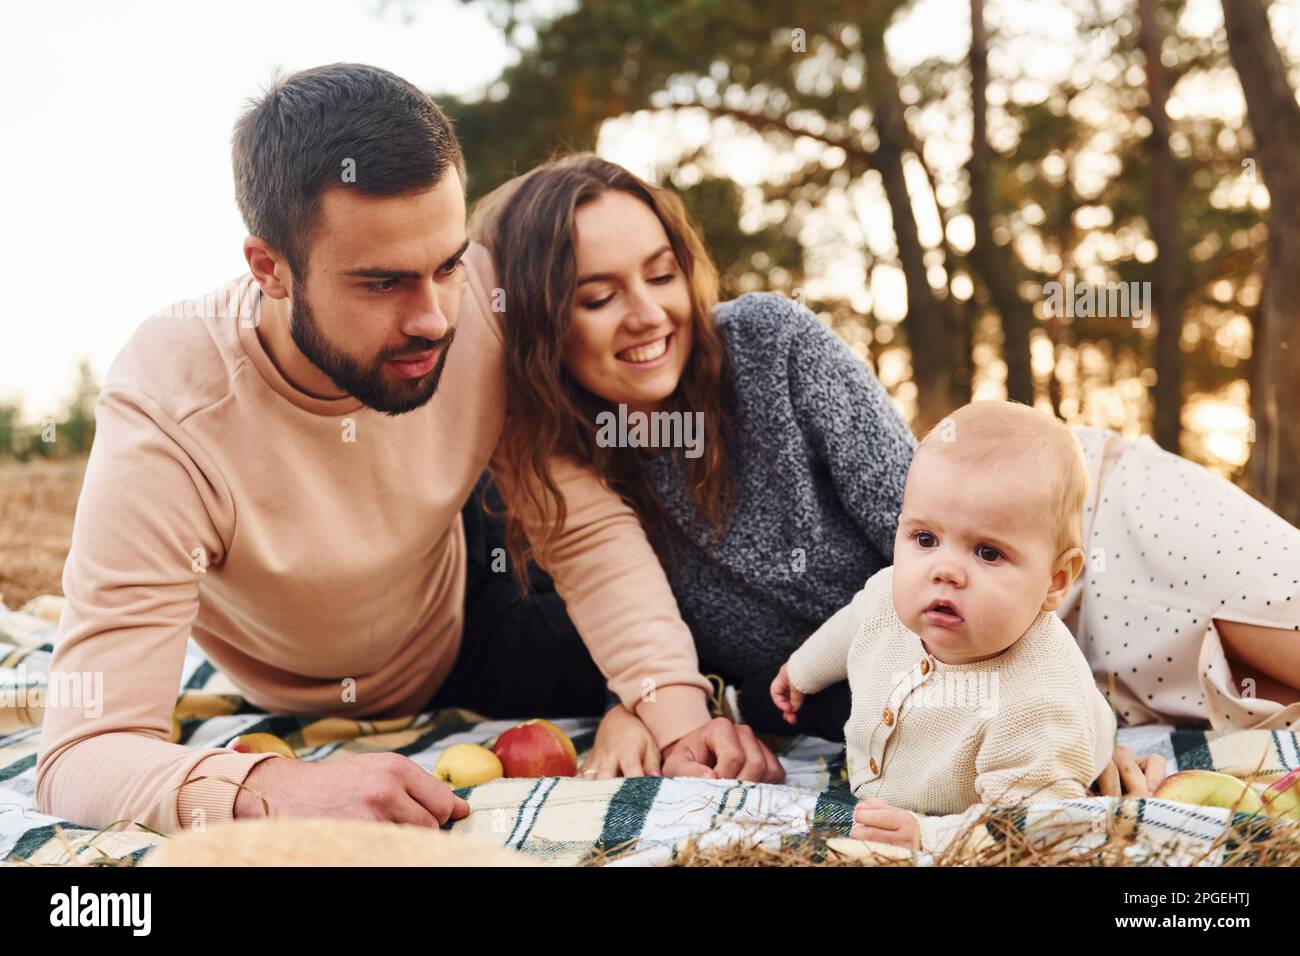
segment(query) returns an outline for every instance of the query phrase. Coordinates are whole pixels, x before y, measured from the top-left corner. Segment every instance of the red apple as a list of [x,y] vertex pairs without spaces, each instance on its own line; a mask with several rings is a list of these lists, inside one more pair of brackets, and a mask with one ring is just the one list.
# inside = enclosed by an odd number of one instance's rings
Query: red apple
[[1292,771],[1268,787],[1261,796],[1265,811],[1269,816],[1279,819],[1300,821],[1300,769]]
[[497,739],[492,751],[501,762],[506,777],[573,776],[577,770],[576,750],[572,742],[558,727],[546,720],[538,719],[525,722],[502,733]]

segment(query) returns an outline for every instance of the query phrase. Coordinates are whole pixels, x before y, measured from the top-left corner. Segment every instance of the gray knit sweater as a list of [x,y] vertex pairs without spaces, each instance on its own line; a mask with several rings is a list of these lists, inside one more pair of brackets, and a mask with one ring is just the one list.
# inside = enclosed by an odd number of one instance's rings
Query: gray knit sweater
[[833,613],[849,603],[872,575],[890,564],[906,475],[916,443],[879,381],[848,346],[804,307],[778,294],[750,293],[719,305],[714,313],[733,360],[735,402],[732,421],[731,469],[737,483],[737,510],[725,538],[713,545],[688,491],[689,462],[680,455],[662,455],[645,461],[649,479],[669,515],[672,557],[664,566],[684,619],[694,635],[702,672],[717,672],[732,683],[782,662]]

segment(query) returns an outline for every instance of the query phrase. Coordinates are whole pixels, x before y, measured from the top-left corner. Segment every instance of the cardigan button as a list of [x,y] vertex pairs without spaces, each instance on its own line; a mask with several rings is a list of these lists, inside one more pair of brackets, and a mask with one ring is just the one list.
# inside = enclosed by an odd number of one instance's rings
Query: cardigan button
[[878,774],[878,765],[874,757],[869,760],[869,768],[872,774]]
[[923,658],[920,664],[920,669],[923,676],[929,673],[931,666],[928,658]]
[[886,708],[883,713],[883,724],[890,727],[894,721],[894,716],[892,712],[889,708]]

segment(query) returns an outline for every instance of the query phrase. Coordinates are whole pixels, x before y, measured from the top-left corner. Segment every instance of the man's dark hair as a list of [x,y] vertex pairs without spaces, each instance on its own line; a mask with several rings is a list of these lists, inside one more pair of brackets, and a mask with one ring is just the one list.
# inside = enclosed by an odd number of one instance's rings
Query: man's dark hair
[[464,190],[466,179],[462,153],[449,120],[427,94],[389,71],[367,65],[339,63],[308,69],[286,77],[277,75],[261,97],[250,101],[234,127],[232,154],[237,202],[248,230],[285,256],[297,282],[305,278],[308,252],[318,220],[320,196],[327,187],[353,188],[366,195],[387,197],[430,189],[453,166]]

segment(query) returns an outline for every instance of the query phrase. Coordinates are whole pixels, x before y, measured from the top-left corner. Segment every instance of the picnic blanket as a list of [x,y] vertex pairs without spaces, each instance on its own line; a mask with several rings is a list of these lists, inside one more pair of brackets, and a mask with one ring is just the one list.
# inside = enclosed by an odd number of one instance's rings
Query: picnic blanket
[[[470,802],[472,814],[446,828],[495,844],[518,849],[549,865],[655,865],[675,862],[688,846],[702,850],[740,843],[778,848],[817,833],[847,836],[856,801],[844,777],[844,745],[804,736],[780,756],[788,779],[782,786],[691,778],[632,778],[601,781],[572,778],[502,779],[458,792]],[[108,831],[39,813],[35,800],[35,770],[40,724],[13,703],[15,688],[41,685],[48,670],[56,624],[32,614],[9,611],[0,603],[0,862],[66,865],[140,857],[164,837],[129,825]],[[183,745],[199,748],[221,747],[242,733],[269,732],[284,738],[304,760],[330,760],[353,754],[394,750],[431,771],[444,748],[457,743],[486,744],[516,721],[486,720],[466,710],[451,709],[386,720],[271,715],[252,708],[191,640],[187,650],[177,702]],[[1102,839],[1108,822],[1124,821],[1140,835],[1131,861],[1218,863],[1232,812],[1145,798],[1092,798],[1031,804],[1013,810],[1016,829],[1030,835],[1067,824]],[[1300,740],[1296,733],[1258,730],[1214,732],[1196,727],[1146,726],[1120,729],[1119,741],[1138,754],[1161,753],[1174,769],[1215,769],[1266,783],[1300,766]],[[572,739],[580,754],[593,744],[596,719],[555,720]],[[927,853],[914,858],[922,866],[932,861]]]

